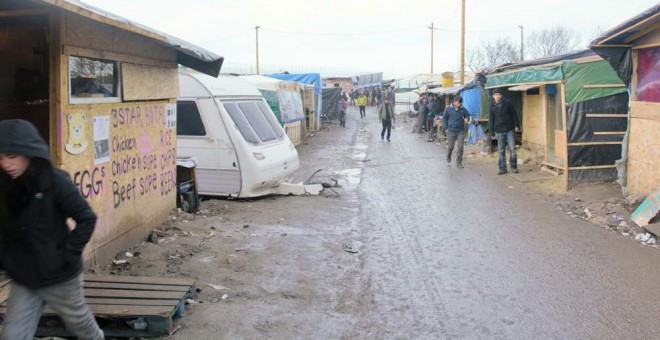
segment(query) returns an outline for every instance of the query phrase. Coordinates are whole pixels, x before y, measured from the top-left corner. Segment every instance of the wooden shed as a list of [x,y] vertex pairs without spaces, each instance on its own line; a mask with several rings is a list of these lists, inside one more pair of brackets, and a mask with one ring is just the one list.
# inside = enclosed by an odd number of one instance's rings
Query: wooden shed
[[628,87],[630,95],[630,119],[627,137],[624,141],[624,153],[619,168],[619,181],[629,194],[648,194],[660,186],[660,121],[660,3],[606,32],[591,43],[591,49],[606,59]]
[[623,82],[602,58],[589,50],[571,52],[502,67],[490,74],[486,75],[486,89],[502,87],[522,93],[522,144],[540,155],[545,166],[559,170],[565,174],[565,190],[581,182],[615,180],[617,175],[615,162],[621,158],[621,146],[627,126],[627,111],[628,95]]
[[99,218],[93,237],[86,249],[86,258],[92,262],[105,261],[119,251],[144,239],[151,228],[164,221],[175,206],[176,158],[176,99],[178,95],[177,68],[181,64],[214,76],[218,75],[224,58],[173,37],[75,0],[2,0],[0,4],[0,54],[4,65],[0,70],[0,119],[21,118],[33,122],[50,146],[53,164],[69,172],[73,181],[95,210]]

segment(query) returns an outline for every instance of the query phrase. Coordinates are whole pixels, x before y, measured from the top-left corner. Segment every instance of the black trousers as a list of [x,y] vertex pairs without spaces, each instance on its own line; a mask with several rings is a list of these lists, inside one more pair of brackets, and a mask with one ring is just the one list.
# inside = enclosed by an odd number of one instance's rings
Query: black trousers
[[387,131],[387,140],[390,140],[391,130],[392,124],[392,120],[390,119],[383,119],[382,122],[382,126],[383,126],[381,134],[381,139],[384,139],[385,134]]
[[360,105],[359,107],[360,115],[361,117],[365,117],[366,115],[365,107],[364,105]]

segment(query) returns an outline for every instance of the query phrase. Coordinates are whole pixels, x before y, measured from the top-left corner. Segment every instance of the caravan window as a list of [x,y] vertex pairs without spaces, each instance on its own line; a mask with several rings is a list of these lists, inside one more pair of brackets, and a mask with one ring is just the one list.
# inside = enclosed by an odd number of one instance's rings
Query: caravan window
[[255,144],[259,144],[259,139],[255,133],[250,126],[248,121],[239,108],[235,103],[225,103],[224,106],[231,118],[234,122],[238,128],[241,134],[248,143]]
[[274,115],[270,109],[263,101],[260,101],[256,103],[260,109],[262,113],[267,119],[269,123],[275,132],[278,138],[278,139],[282,140],[284,136],[284,132],[281,126]]
[[268,120],[265,116],[257,106],[255,102],[243,102],[238,104],[239,107],[248,121],[251,126],[258,136],[262,142],[267,142],[279,140],[273,128],[270,124]]
[[195,101],[177,101],[177,135],[186,136],[205,136],[206,134],[205,128]]

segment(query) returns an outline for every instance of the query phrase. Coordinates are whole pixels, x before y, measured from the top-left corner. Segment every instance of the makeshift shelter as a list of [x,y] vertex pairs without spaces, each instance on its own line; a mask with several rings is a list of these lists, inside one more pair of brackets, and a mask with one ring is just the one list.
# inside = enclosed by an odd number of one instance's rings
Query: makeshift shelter
[[660,4],[659,4],[618,25],[591,42],[591,49],[606,60],[628,87],[630,98],[629,106],[630,110],[628,129],[624,141],[622,159],[617,163],[619,172],[619,182],[622,186],[625,194],[648,194],[660,186],[660,137],[658,133],[660,129],[660,72],[658,66],[660,62]]
[[544,166],[551,167],[564,172],[566,190],[579,182],[603,180],[612,180],[616,178],[615,161],[621,157],[621,145],[627,126],[627,108],[628,96],[624,83],[606,62],[590,50],[567,53],[522,63],[504,66],[487,75],[486,89],[504,87],[511,91],[520,91],[523,95],[522,122],[522,137],[524,145],[542,155]]
[[489,100],[487,91],[484,88],[485,78],[482,74],[477,77],[464,86],[460,88],[457,94],[463,98],[463,106],[469,111],[473,124],[469,126],[467,142],[469,144],[476,144],[478,140],[482,139],[486,136],[488,136],[484,128],[487,124],[489,117]]
[[[265,76],[277,79],[297,82],[301,84],[314,85],[314,93],[316,106],[316,110],[312,112],[306,112],[307,118],[307,130],[318,130],[320,127],[320,119],[322,112],[322,81],[319,73],[314,73],[292,74],[286,73],[280,73],[276,74],[267,74]],[[303,102],[308,102],[311,100],[303,98]]]
[[295,146],[300,145],[304,140],[306,133],[305,123],[301,122],[306,120],[303,104],[300,84],[296,82],[280,80],[269,77],[257,75],[250,75],[241,77],[255,86],[261,93],[275,115],[284,128],[289,138]]
[[219,73],[223,58],[186,42],[75,0],[0,1],[0,53],[3,57],[0,72],[0,119],[22,118],[33,122],[49,145],[53,165],[69,172],[73,181],[98,215],[96,230],[86,249],[86,259],[94,263],[103,262],[115,256],[117,252],[143,240],[154,227],[166,220],[176,201],[176,100],[178,96],[178,63],[216,77]]
[[323,99],[322,100],[323,110],[322,108],[323,116],[323,120],[334,120],[339,118],[339,108],[341,96],[341,88],[324,88],[322,92]]
[[380,73],[363,74],[355,76],[355,88],[359,89],[375,87],[380,87],[383,80],[383,72],[378,72]]

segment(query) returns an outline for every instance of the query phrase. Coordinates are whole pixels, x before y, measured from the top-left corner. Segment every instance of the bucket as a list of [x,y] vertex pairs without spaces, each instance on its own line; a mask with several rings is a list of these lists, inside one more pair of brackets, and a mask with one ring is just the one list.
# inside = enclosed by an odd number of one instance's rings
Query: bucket
[[450,87],[454,86],[454,76],[453,72],[445,72],[441,74],[442,78],[441,81],[442,87]]

